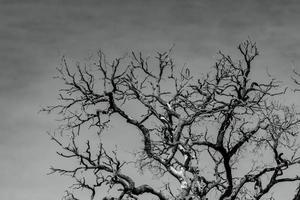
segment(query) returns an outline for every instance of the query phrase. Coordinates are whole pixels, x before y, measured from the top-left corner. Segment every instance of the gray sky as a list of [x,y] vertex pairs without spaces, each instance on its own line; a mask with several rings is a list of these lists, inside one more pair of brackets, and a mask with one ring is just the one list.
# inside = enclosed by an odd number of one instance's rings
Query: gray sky
[[49,166],[54,164],[58,160],[55,154],[56,147],[49,141],[46,131],[52,128],[54,124],[52,117],[37,113],[41,106],[55,102],[57,91],[59,86],[51,77],[55,75],[55,70],[62,55],[75,60],[83,60],[101,48],[111,57],[121,55],[131,50],[141,50],[147,52],[152,52],[158,49],[166,49],[175,44],[175,50],[176,60],[180,63],[186,63],[192,66],[199,73],[208,69],[213,63],[216,52],[220,49],[231,53],[240,41],[250,38],[256,41],[260,50],[261,54],[255,67],[256,72],[264,72],[266,67],[275,77],[287,81],[293,67],[300,69],[300,1],[260,0],[193,0],[161,1],[123,0],[101,1],[81,0],[0,0],[0,128],[0,193],[1,199],[19,200],[29,200],[40,199],[47,200],[60,199],[68,183],[68,179],[56,176],[46,176]]

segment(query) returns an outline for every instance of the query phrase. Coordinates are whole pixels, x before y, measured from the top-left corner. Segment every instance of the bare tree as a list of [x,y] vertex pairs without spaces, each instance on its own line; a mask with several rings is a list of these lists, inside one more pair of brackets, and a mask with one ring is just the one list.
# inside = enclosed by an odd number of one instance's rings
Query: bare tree
[[[137,199],[144,194],[152,195],[154,199],[186,199],[193,200],[216,199],[222,200],[247,199],[261,199],[269,196],[274,186],[300,180],[299,174],[292,173],[300,162],[297,139],[299,122],[298,114],[293,106],[283,105],[276,101],[276,97],[283,95],[285,91],[276,80],[271,78],[266,81],[254,81],[251,74],[253,61],[259,54],[255,43],[246,40],[237,47],[241,59],[236,60],[220,51],[212,72],[200,78],[194,77],[189,68],[185,67],[177,69],[169,51],[157,53],[155,58],[149,58],[134,52],[124,57],[108,61],[102,51],[98,52],[97,62],[92,66],[77,66],[73,71],[64,57],[59,71],[59,79],[63,80],[65,87],[60,90],[59,101],[56,105],[43,108],[48,112],[57,112],[61,117],[61,125],[57,132],[50,134],[53,141],[57,143],[62,150],[57,154],[63,158],[76,160],[71,169],[51,167],[52,172],[71,176],[75,181],[73,188],[90,190],[92,200],[101,187],[109,187],[111,192],[103,199]],[[85,145],[80,145],[84,128],[91,128],[100,139],[103,130],[108,129],[112,120],[122,120],[132,126],[142,137],[142,148],[136,158],[138,170],[149,170],[160,178],[173,177],[175,181],[163,183],[164,187],[157,187],[147,184],[137,185],[134,179],[126,174],[125,167],[131,165],[131,162],[125,161],[117,155],[117,151],[108,151],[105,147],[105,142],[99,140],[98,146],[93,145],[95,141],[84,141]],[[65,199],[76,199],[72,193],[67,192]],[[138,111],[127,108],[134,104],[139,108]],[[176,181],[181,185],[176,189]]]

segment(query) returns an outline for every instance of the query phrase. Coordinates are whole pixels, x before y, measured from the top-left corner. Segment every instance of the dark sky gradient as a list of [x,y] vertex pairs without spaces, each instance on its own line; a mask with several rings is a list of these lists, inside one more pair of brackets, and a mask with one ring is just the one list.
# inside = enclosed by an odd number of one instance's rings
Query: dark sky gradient
[[119,56],[131,50],[141,50],[147,53],[152,53],[156,50],[166,49],[175,44],[174,54],[178,63],[192,65],[195,72],[199,73],[207,71],[213,63],[216,53],[219,49],[232,53],[239,42],[248,38],[256,40],[261,53],[254,70],[260,75],[268,68],[275,77],[283,80],[287,83],[293,67],[300,70],[300,1],[260,0],[191,0],[171,1],[113,0],[109,1],[71,0],[0,0],[0,128],[0,199],[19,200],[32,200],[37,199],[47,200],[60,199],[67,183],[67,179],[55,176],[46,176],[49,166],[54,164],[57,160],[55,153],[56,148],[51,143],[45,132],[54,126],[53,118],[37,113],[41,106],[55,102],[57,91],[59,85],[51,77],[55,75],[55,69],[59,64],[62,54],[73,60],[84,60],[101,48],[107,53],[109,57]]

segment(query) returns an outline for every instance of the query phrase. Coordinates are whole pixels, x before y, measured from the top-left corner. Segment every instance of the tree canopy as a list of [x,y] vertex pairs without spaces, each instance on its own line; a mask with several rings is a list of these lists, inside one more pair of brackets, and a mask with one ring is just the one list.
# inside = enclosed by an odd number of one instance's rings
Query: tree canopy
[[[171,199],[190,200],[216,199],[223,200],[272,199],[271,191],[276,185],[300,182],[300,175],[296,170],[300,162],[298,133],[299,127],[299,117],[294,105],[281,104],[276,97],[284,95],[285,90],[278,81],[270,77],[269,80],[254,80],[253,62],[259,54],[256,44],[248,40],[239,44],[237,49],[239,60],[220,51],[211,72],[201,77],[196,77],[189,67],[177,67],[170,51],[157,52],[155,57],[146,57],[141,53],[133,52],[126,56],[109,61],[103,52],[99,50],[96,61],[91,65],[71,67],[64,57],[58,70],[59,74],[57,78],[63,81],[64,86],[59,90],[59,100],[55,105],[46,107],[42,110],[49,112],[56,112],[60,117],[61,124],[55,132],[50,134],[52,140],[60,147],[59,156],[76,161],[72,164],[71,168],[51,167],[51,172],[71,176],[74,180],[73,189],[83,189],[90,192],[91,199],[95,199],[100,190],[100,198],[113,200],[122,199],[141,199],[145,193],[154,199],[167,200]],[[110,125],[114,120],[126,122],[142,137],[141,146],[133,161],[124,160],[116,151],[105,148],[105,142],[101,138],[101,134],[109,134]],[[128,166],[137,171],[149,171],[162,181],[160,186],[152,185],[145,179],[143,184],[138,185],[128,173]],[[84,139],[85,129],[92,131],[98,140]],[[67,191],[65,199],[77,199],[71,191]],[[108,188],[104,193],[100,188]]]

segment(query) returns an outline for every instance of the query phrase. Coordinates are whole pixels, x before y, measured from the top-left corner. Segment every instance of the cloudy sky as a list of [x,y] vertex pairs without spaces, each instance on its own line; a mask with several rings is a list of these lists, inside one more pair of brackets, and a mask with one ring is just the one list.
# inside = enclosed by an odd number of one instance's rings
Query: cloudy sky
[[119,56],[131,50],[139,50],[150,53],[155,50],[166,49],[175,44],[174,54],[179,63],[187,63],[193,66],[193,70],[206,71],[213,63],[216,53],[219,49],[232,53],[239,42],[249,38],[256,41],[260,50],[261,54],[255,67],[256,73],[265,72],[266,68],[277,78],[284,80],[288,85],[288,78],[293,68],[300,69],[300,1],[260,0],[176,0],[171,1],[113,0],[109,1],[99,0],[0,0],[0,158],[0,199],[19,200],[47,200],[60,199],[69,181],[59,176],[47,176],[49,166],[54,164],[58,160],[55,154],[56,148],[49,140],[46,131],[52,128],[54,124],[52,117],[37,113],[41,106],[55,102],[57,91],[60,85],[51,78],[55,75],[55,68],[59,65],[62,54],[73,60],[84,60],[94,53],[99,49],[103,49],[110,57]]

